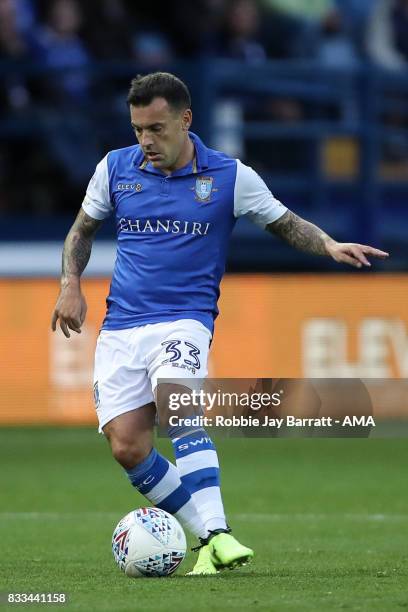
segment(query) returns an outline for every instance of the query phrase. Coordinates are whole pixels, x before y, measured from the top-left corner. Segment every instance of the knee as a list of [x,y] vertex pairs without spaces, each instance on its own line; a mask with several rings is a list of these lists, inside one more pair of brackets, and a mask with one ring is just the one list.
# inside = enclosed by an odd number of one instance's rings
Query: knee
[[134,442],[130,443],[122,440],[111,440],[111,446],[112,454],[116,461],[125,469],[130,469],[141,463],[150,453],[151,449],[144,446],[139,445]]

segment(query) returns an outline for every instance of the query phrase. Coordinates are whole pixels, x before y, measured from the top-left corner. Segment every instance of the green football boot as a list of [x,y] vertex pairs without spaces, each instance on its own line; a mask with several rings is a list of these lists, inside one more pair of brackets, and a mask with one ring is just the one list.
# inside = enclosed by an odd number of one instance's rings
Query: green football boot
[[200,538],[201,545],[191,550],[199,552],[199,557],[192,571],[185,575],[216,575],[220,570],[229,569],[233,569],[248,564],[252,559],[254,555],[253,550],[240,544],[230,533],[230,528],[211,531],[209,537],[205,539]]
[[198,558],[196,563],[194,567],[191,571],[186,574],[186,576],[198,576],[213,575],[217,574],[217,570],[212,561],[209,547],[206,543],[198,549]]
[[213,564],[217,570],[226,569],[233,569],[240,566],[243,566],[251,562],[254,555],[253,550],[240,544],[228,531],[217,531],[211,534],[208,540],[208,546]]

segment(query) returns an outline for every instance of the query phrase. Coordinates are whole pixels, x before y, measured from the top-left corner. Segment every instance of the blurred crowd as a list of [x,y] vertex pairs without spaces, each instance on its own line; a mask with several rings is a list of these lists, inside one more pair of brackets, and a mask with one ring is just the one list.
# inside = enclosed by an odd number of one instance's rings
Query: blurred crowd
[[[82,189],[96,162],[111,143],[107,135],[104,141],[104,115],[96,117],[91,112],[92,100],[105,98],[110,109],[122,104],[128,78],[123,82],[119,73],[107,83],[84,69],[99,62],[132,62],[143,71],[166,68],[178,60],[222,59],[235,58],[249,64],[261,63],[270,59],[314,59],[327,66],[349,67],[362,59],[391,70],[403,70],[408,61],[408,0],[182,0],[139,3],[124,0],[0,0],[0,64],[3,68],[0,84],[0,109],[3,117],[17,118],[19,123],[11,123],[0,151],[0,211],[11,212],[22,206],[30,206],[33,212],[45,213],[71,210],[78,206],[76,189]],[[55,69],[45,78],[33,71],[28,73],[20,68],[28,63]],[[289,103],[274,108],[277,117],[297,115],[299,109]],[[22,163],[32,189],[29,204],[20,180]],[[24,139],[24,158],[21,157],[21,140]],[[42,126],[36,134],[35,125]]]
[[[136,3],[129,0],[88,0],[82,3],[77,0],[0,0],[0,53],[2,58],[22,59],[28,57],[50,66],[70,66],[79,68],[96,59],[113,60],[132,59],[151,68],[174,59],[193,59],[204,57],[238,58],[250,62],[261,62],[268,58],[318,58],[325,62],[346,63],[363,55],[384,66],[396,68],[408,60],[408,0],[198,0],[156,1],[152,3]],[[87,95],[87,82],[77,79],[61,82],[62,89],[76,100]],[[10,103],[22,103],[21,95]]]

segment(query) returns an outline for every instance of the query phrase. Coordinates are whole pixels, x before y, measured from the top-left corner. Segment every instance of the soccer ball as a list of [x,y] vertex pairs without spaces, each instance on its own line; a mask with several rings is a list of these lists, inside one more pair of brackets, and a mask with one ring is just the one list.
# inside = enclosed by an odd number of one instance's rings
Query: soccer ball
[[152,507],[136,509],[123,517],[116,527],[112,537],[112,548],[114,559],[121,570],[129,577],[135,578],[144,576],[151,577],[160,577],[167,576],[174,572],[183,560],[186,553],[186,540],[184,532],[178,521],[170,514],[158,508]]

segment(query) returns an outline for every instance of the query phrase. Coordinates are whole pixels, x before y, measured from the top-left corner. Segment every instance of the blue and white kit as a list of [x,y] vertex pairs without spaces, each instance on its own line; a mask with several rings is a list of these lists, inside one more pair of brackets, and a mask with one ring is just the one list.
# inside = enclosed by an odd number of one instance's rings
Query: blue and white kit
[[[102,220],[114,212],[117,231],[117,256],[107,304],[107,311],[97,348],[95,367],[95,378],[101,427],[117,415],[145,404],[147,396],[153,401],[154,382],[161,376],[160,367],[155,367],[154,380],[143,370],[151,386],[143,383],[129,371],[127,383],[122,377],[116,393],[112,385],[112,371],[108,387],[102,374],[102,363],[109,358],[104,340],[116,330],[144,329],[149,334],[155,324],[174,322],[178,328],[176,340],[181,344],[171,347],[172,337],[166,324],[166,338],[159,342],[164,361],[178,358],[180,364],[174,367],[174,377],[180,377],[180,365],[198,358],[201,367],[184,368],[182,377],[203,377],[209,346],[202,355],[203,337],[195,343],[190,330],[195,324],[201,336],[205,327],[210,339],[218,309],[219,285],[224,272],[229,239],[237,218],[245,215],[262,228],[280,218],[288,209],[275,198],[257,173],[243,163],[220,152],[207,148],[197,136],[189,132],[195,151],[194,159],[189,164],[167,176],[145,159],[140,146],[136,145],[109,152],[99,164],[88,186],[82,208],[91,218]],[[131,402],[120,402],[124,384],[144,390],[138,401],[137,393],[131,394]],[[178,321],[188,321],[184,338]],[[126,371],[124,355],[121,373]],[[163,377],[168,377],[168,368]]]

